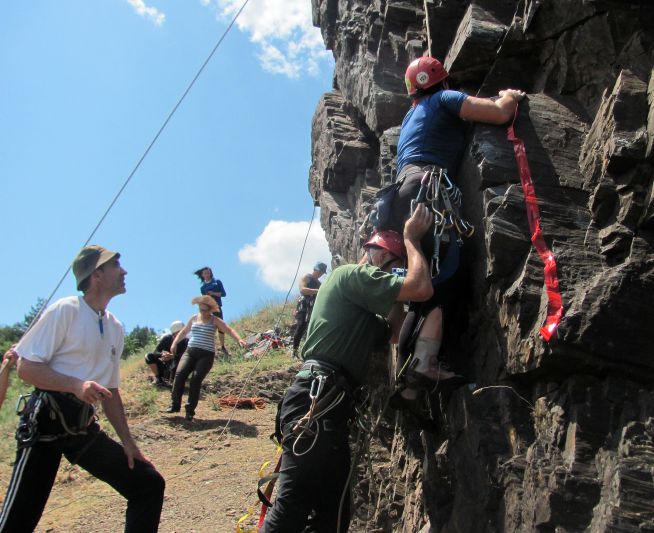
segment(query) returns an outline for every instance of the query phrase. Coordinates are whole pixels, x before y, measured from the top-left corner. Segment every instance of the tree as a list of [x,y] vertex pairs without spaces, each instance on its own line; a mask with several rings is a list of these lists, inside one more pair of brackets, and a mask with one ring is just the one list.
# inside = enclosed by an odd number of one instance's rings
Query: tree
[[30,326],[37,320],[45,309],[46,300],[44,298],[38,297],[36,302],[25,315],[23,321],[15,325],[20,328],[22,333],[25,333]]
[[17,343],[32,323],[35,318],[39,316],[43,309],[45,303],[45,299],[39,297],[36,302],[24,316],[23,320],[12,325],[6,325],[0,326],[0,356],[14,344]]
[[137,325],[129,334],[125,336],[125,344],[122,357],[126,358],[156,341],[156,333],[154,329],[149,327],[141,327]]
[[18,326],[18,324],[12,326],[0,326],[0,357],[14,344],[19,341],[22,335],[22,330]]

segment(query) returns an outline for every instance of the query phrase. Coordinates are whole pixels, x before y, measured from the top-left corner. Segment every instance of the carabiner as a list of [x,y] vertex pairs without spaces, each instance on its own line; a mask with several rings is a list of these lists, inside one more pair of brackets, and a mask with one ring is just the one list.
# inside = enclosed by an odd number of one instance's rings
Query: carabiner
[[32,393],[21,395],[20,395],[16,403],[16,414],[20,416],[20,415],[24,414],[29,399],[32,395]]
[[317,399],[321,394],[324,387],[324,381],[326,378],[326,376],[319,374],[314,377],[314,378],[311,384],[309,394],[310,398],[313,400]]

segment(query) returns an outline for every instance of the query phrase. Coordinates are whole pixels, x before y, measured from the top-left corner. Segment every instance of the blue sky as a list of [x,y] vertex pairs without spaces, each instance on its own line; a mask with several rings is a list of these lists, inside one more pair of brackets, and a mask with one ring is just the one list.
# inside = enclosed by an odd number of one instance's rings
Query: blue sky
[[[310,163],[311,119],[320,96],[331,88],[333,62],[311,20],[310,0],[250,0],[248,5],[91,242],[119,251],[127,275],[127,294],[116,297],[109,306],[130,331],[136,324],[162,330],[174,319],[186,319],[195,311],[189,302],[200,290],[192,271],[209,264],[228,290],[223,309],[228,321],[273,299],[281,299],[288,290],[313,210],[307,184]],[[0,229],[0,325],[19,321],[38,297],[48,296],[243,1],[239,0],[43,0],[36,2],[5,2],[0,5]],[[314,223],[300,273],[308,271],[316,260],[330,261],[327,245],[317,219]],[[70,273],[54,298],[76,293]]]

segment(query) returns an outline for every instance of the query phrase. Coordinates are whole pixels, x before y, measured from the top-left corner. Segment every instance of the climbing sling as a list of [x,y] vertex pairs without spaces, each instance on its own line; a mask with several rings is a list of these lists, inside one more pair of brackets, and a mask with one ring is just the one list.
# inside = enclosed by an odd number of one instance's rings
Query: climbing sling
[[515,134],[515,122],[517,118],[519,106],[516,106],[513,120],[507,129],[507,139],[513,144],[516,161],[518,167],[530,231],[530,239],[544,265],[544,280],[548,301],[548,309],[545,325],[539,331],[544,340],[549,342],[556,331],[563,313],[562,299],[560,294],[555,257],[545,242],[541,229],[538,201],[532,179],[524,142]]

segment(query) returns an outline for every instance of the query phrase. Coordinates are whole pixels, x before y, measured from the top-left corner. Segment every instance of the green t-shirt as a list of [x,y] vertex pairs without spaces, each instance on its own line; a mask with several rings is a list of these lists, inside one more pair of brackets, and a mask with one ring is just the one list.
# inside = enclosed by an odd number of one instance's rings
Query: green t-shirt
[[386,334],[386,327],[382,318],[387,316],[398,295],[404,278],[387,273],[371,265],[346,265],[336,268],[321,286],[315,301],[302,354],[304,359],[317,359],[340,366],[352,377],[361,383],[367,373],[369,355],[375,345],[379,343],[380,336]]

